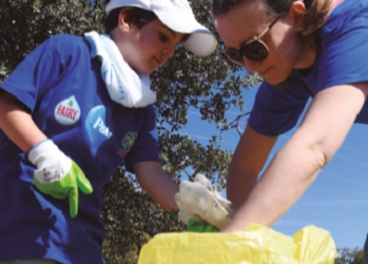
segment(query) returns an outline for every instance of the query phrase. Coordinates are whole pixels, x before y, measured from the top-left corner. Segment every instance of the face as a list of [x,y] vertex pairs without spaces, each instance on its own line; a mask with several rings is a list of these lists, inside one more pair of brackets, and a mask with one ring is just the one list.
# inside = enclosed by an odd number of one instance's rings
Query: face
[[[295,25],[295,19],[290,12],[278,18],[268,15],[262,1],[248,1],[227,13],[216,18],[216,28],[226,47],[233,51],[239,51],[243,54],[247,54],[247,56],[242,56],[243,64],[248,72],[256,72],[261,76],[269,83],[275,85],[285,80],[294,68],[298,68],[302,61],[304,56],[302,55],[305,48],[294,29]],[[253,47],[257,53],[258,45],[264,45],[268,48],[268,54],[264,58],[250,54]],[[263,44],[259,42],[253,43],[259,39]],[[265,51],[262,47],[259,51]],[[246,47],[246,44],[253,45]]]
[[141,73],[150,74],[155,70],[167,62],[167,61],[174,53],[176,47],[181,41],[184,35],[172,31],[163,24],[157,19],[145,24],[141,29],[134,25],[129,27],[124,33],[124,37],[122,41],[118,42],[117,44],[125,60],[132,68]]

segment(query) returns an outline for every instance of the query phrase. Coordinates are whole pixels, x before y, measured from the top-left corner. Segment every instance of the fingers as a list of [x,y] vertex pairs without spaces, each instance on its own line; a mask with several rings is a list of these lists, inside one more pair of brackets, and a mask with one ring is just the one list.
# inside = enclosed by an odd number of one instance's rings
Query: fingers
[[57,199],[64,199],[69,197],[69,205],[70,217],[75,218],[78,214],[79,192],[78,188],[85,194],[90,194],[94,191],[90,182],[85,176],[83,172],[77,164],[73,160],[72,163],[71,170],[60,180],[49,183],[41,183],[38,179],[37,174],[37,170],[33,176],[33,179],[36,186],[42,193],[50,195]]
[[86,177],[83,172],[75,162],[73,160],[72,165],[72,169],[75,174],[77,183],[77,185],[84,194],[90,194],[93,192],[93,188],[90,182]]
[[85,194],[90,194],[93,192],[93,188],[90,182],[85,176],[83,172],[77,164],[73,161],[72,162],[72,173],[74,173],[75,179],[75,183],[71,189],[69,195],[69,199],[70,215],[73,219],[77,216],[78,210],[78,202],[79,204],[78,197],[78,188]]
[[69,196],[69,207],[70,215],[73,219],[74,218],[77,216],[78,212],[78,188],[79,187],[75,186],[74,187],[70,189]]
[[193,219],[189,219],[187,230],[187,231],[192,232],[208,233],[211,232],[219,232],[219,229],[211,225],[206,224],[202,224],[196,223]]

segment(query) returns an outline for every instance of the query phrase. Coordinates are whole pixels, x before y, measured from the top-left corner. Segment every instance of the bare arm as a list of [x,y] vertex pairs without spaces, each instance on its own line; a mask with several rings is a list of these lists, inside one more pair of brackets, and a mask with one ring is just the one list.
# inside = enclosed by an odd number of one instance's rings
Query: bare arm
[[178,186],[162,168],[162,166],[157,162],[141,162],[133,165],[133,168],[136,175],[139,183],[144,190],[158,203],[163,207],[170,211],[174,211],[178,210],[175,200],[175,195],[179,190]]
[[13,96],[8,93],[4,92],[0,92],[0,127],[5,133],[18,147],[24,151],[29,150],[32,146],[41,141],[47,138],[39,129],[34,122],[30,114],[22,104]]
[[257,181],[258,177],[266,162],[270,152],[278,138],[276,137],[267,137],[256,132],[248,125],[239,142],[230,165],[227,180],[227,198],[238,208],[245,200],[247,196],[255,185]]
[[343,142],[366,99],[368,92],[368,83],[360,83],[362,84],[336,86],[322,91],[316,95],[300,127],[290,140],[276,155],[260,180],[252,190],[247,199],[238,210],[231,222],[221,231],[226,232],[244,230],[249,223],[258,223],[264,225],[271,225],[289,209],[300,197],[315,179],[318,173],[331,159]]

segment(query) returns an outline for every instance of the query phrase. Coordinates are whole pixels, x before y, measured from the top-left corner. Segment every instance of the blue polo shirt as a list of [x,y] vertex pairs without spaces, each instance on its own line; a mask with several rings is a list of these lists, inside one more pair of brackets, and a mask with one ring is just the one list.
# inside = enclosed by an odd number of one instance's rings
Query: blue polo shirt
[[82,38],[69,35],[58,35],[47,40],[31,53],[26,58],[0,86],[2,90],[14,95],[29,111],[38,127],[67,155],[71,157],[81,168],[93,186],[94,192],[90,196],[79,192],[79,212],[74,220],[69,215],[68,199],[57,200],[36,190],[32,177],[34,166],[27,161],[24,153],[0,130],[0,260],[13,259],[52,259],[65,264],[103,263],[101,251],[104,237],[104,228],[100,218],[102,206],[100,190],[109,180],[114,172],[123,161],[130,170],[133,163],[144,161],[160,161],[156,125],[156,115],[153,105],[142,108],[126,108],[110,100],[100,73],[100,63],[98,59],[91,59],[89,44]]
[[[368,1],[364,0],[345,0],[333,10],[324,26],[318,33],[316,47],[317,55],[315,63],[308,73],[304,71],[294,70],[287,80],[287,86],[285,91],[281,91],[266,82],[261,85],[257,93],[254,105],[249,118],[249,125],[256,131],[262,134],[270,136],[276,136],[286,132],[295,126],[305,107],[309,98],[313,97],[320,91],[337,85],[346,84],[350,84],[368,81]],[[368,104],[367,100],[355,121],[356,123],[368,123]]]

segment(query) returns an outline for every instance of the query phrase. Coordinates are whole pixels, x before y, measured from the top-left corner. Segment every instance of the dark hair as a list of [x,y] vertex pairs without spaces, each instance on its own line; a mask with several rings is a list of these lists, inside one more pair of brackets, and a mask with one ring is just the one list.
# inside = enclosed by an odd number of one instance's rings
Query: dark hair
[[153,20],[157,19],[157,17],[153,12],[143,9],[135,7],[123,7],[121,8],[113,9],[109,14],[106,19],[105,22],[105,32],[108,33],[112,31],[118,25],[118,21],[121,10],[125,8],[127,9],[126,12],[127,16],[126,21],[135,25],[139,28],[141,28],[146,24],[152,21]]
[[[309,43],[313,43],[314,37],[317,30],[323,26],[326,21],[331,10],[332,0],[303,0],[307,10],[305,15],[305,19],[303,24],[297,30],[304,41]],[[293,2],[298,0],[263,0],[268,13],[275,17],[282,15],[288,12]],[[251,0],[213,0],[212,7],[213,16],[216,17],[227,13],[238,6],[248,1],[253,1]]]

